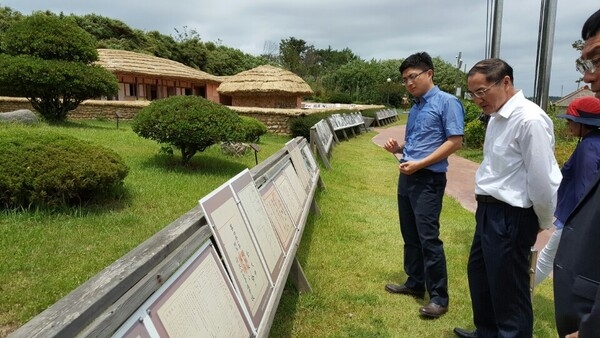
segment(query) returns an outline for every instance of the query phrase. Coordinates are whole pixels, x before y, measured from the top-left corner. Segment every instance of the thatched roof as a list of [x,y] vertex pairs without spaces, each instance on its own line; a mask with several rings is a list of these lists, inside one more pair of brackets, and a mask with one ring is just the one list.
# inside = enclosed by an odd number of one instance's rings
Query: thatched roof
[[224,80],[217,89],[220,94],[233,95],[311,95],[313,92],[309,85],[301,78],[292,72],[276,67],[267,65],[263,65],[246,71],[241,72]]
[[218,77],[196,69],[187,66],[181,63],[167,59],[145,54],[121,50],[109,49],[98,49],[99,58],[97,64],[114,73],[122,73],[136,75],[143,75],[169,79],[175,79],[199,81],[221,82]]

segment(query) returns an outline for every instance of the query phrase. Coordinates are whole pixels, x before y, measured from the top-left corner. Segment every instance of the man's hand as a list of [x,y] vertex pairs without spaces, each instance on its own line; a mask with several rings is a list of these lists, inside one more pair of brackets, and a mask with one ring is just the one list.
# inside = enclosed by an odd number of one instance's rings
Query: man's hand
[[398,152],[399,148],[400,148],[398,143],[396,139],[391,138],[387,140],[383,147],[384,147],[384,149],[391,153],[395,153]]
[[415,161],[406,161],[408,162],[404,162],[399,165],[399,169],[401,173],[406,175],[410,175],[423,168],[422,167],[420,163],[421,162]]
[[572,333],[565,336],[565,338],[578,338],[578,331],[573,333]]

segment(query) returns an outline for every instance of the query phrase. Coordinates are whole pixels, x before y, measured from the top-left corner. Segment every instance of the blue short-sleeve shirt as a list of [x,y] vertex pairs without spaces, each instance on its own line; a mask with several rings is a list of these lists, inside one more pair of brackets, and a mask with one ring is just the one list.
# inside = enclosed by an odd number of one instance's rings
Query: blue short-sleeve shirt
[[[405,135],[405,146],[403,154],[403,161],[420,160],[432,153],[438,148],[451,136],[464,135],[464,109],[459,99],[452,95],[440,90],[438,86],[435,86],[430,90],[413,105],[409,112]],[[444,159],[425,168],[435,172],[447,172],[448,160]]]

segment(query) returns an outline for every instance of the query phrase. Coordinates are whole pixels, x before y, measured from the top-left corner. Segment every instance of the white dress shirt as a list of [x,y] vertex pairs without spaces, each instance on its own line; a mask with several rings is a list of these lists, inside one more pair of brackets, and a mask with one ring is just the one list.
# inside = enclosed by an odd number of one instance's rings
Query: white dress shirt
[[557,192],[562,176],[554,155],[554,134],[552,121],[540,107],[525,98],[520,90],[503,105],[500,110],[492,114],[487,127],[484,145],[483,160],[476,173],[475,184],[475,194],[490,195],[497,199],[516,207],[526,208],[533,207],[539,221],[540,228],[544,229],[552,227],[553,215],[557,198]]

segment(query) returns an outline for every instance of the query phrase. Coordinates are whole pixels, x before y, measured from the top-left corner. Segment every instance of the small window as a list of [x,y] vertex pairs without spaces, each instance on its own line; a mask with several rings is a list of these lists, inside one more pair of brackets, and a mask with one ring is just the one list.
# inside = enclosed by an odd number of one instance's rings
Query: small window
[[137,96],[137,86],[134,84],[128,84],[129,89],[128,96]]

